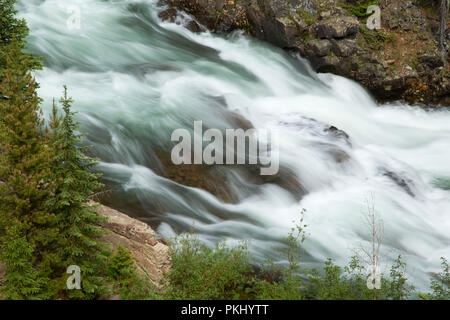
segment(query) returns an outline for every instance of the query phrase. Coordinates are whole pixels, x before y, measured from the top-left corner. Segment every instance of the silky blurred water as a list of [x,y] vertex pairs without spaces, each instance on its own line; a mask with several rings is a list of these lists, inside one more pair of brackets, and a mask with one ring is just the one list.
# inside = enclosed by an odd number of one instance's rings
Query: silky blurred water
[[[44,110],[49,114],[52,98],[60,98],[63,84],[67,85],[89,143],[94,146],[92,153],[102,160],[99,168],[114,198],[133,208],[131,214],[137,214],[145,221],[159,224],[158,233],[169,238],[180,232],[193,229],[208,243],[226,238],[230,241],[249,239],[251,252],[260,259],[270,258],[283,262],[278,251],[302,209],[307,209],[305,218],[310,236],[304,244],[307,253],[302,261],[307,266],[319,266],[329,256],[339,264],[346,264],[354,248],[369,245],[370,235],[364,222],[368,198],[384,224],[383,256],[385,269],[397,254],[401,254],[408,265],[407,273],[418,288],[427,288],[429,273],[439,271],[439,256],[450,257],[450,114],[448,110],[425,111],[417,107],[397,104],[380,106],[355,82],[329,74],[315,74],[302,59],[290,56],[278,49],[239,34],[222,37],[208,33],[194,34],[180,25],[159,21],[155,1],[120,0],[112,1],[90,0],[70,1],[46,0],[20,1],[20,14],[27,19],[30,29],[30,48],[35,54],[45,56],[45,69],[36,73]],[[207,191],[178,184],[157,174],[160,164],[155,156],[156,149],[170,151],[172,131],[177,128],[192,128],[194,120],[201,120],[207,128],[235,128],[231,115],[237,115],[248,120],[258,129],[278,130],[280,137],[280,163],[307,192],[300,198],[276,184],[255,185],[239,176],[230,167],[220,169],[228,178],[228,187],[238,195],[238,202],[226,203]],[[66,9],[71,5],[79,7],[81,20],[80,29],[70,30],[66,24],[71,15]],[[333,125],[347,133],[350,140],[326,129]]]

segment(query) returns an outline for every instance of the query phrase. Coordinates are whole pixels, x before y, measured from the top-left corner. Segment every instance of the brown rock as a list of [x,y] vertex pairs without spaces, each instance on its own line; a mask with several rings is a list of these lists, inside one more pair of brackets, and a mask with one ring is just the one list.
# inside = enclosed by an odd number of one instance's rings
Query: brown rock
[[189,30],[193,32],[198,33],[202,32],[202,30],[198,23],[193,20],[192,20],[188,22],[185,27]]
[[174,22],[177,15],[177,10],[173,8],[169,8],[169,9],[162,11],[157,15],[163,20],[166,21]]

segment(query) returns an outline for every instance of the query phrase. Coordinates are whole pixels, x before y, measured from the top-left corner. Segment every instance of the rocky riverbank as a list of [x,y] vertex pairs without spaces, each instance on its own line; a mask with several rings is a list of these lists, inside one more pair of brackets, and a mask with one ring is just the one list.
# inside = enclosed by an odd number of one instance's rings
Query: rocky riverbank
[[[173,22],[181,9],[196,18],[198,22],[213,32],[224,33],[240,30],[294,53],[298,53],[309,60],[316,72],[331,72],[357,81],[364,86],[380,101],[405,100],[410,103],[437,104],[450,105],[450,73],[448,49],[446,53],[438,50],[439,16],[439,8],[436,1],[417,0],[413,1],[395,0],[378,0],[381,11],[382,29],[373,31],[366,28],[367,16],[364,16],[366,5],[377,1],[339,0],[237,0],[233,1],[217,0],[162,0],[160,5],[168,5],[168,9],[160,13],[160,17]],[[186,26],[194,32],[202,32],[202,27],[192,21]],[[450,40],[450,27],[445,34],[446,41]]]

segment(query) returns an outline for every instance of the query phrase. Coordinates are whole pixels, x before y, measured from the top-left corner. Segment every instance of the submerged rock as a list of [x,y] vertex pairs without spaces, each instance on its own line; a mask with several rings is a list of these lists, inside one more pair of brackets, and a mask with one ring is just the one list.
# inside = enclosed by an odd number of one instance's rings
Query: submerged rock
[[385,176],[389,178],[400,187],[407,193],[412,197],[416,197],[412,190],[411,187],[413,183],[413,182],[403,178],[394,172],[387,170],[382,174]]
[[[173,23],[175,22],[179,23],[181,22],[177,21],[177,17],[180,17],[182,20],[185,19],[185,16],[179,13],[176,9],[172,8],[170,8],[159,12],[158,16],[164,21],[168,21]],[[184,24],[185,28],[193,32],[198,33],[204,31],[202,28],[196,21],[192,20],[187,20]]]
[[170,158],[170,153],[162,152],[157,154],[161,162],[163,169],[157,172],[162,176],[182,185],[201,189],[209,192],[224,202],[229,203],[238,203],[241,199],[253,194],[258,194],[260,191],[260,187],[267,183],[275,184],[289,192],[295,199],[300,200],[306,193],[296,174],[290,170],[281,166],[278,174],[264,176],[260,175],[261,165],[208,165],[204,164],[196,165],[192,164],[188,165],[174,165]]

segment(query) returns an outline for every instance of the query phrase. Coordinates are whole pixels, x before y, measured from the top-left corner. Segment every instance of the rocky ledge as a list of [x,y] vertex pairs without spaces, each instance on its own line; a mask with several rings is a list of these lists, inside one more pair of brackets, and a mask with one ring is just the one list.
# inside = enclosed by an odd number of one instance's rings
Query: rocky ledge
[[155,286],[159,286],[164,275],[170,268],[169,248],[165,243],[157,239],[155,232],[150,226],[143,222],[132,218],[125,214],[105,206],[100,205],[98,209],[98,214],[108,219],[102,225],[108,232],[104,237],[104,241],[112,245],[114,249],[121,246],[129,250],[138,270],[149,277]]
[[[366,26],[367,17],[361,9],[366,9],[360,5],[370,1],[350,0],[162,0],[160,4],[170,6],[159,14],[162,19],[175,21],[174,17],[182,10],[192,15],[203,25],[213,32],[224,33],[239,30],[292,52],[296,52],[308,59],[317,72],[329,72],[356,80],[364,86],[380,101],[405,100],[410,103],[417,103],[450,105],[450,73],[448,49],[440,51],[438,47],[439,20],[440,16],[437,1],[415,0],[379,0],[378,4],[381,9],[382,30],[369,30]],[[197,23],[192,21],[186,26],[196,33],[204,30]],[[444,37],[450,42],[450,29],[448,26]]]

